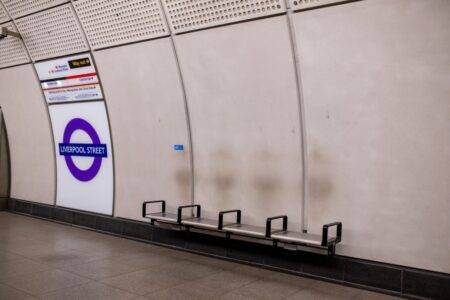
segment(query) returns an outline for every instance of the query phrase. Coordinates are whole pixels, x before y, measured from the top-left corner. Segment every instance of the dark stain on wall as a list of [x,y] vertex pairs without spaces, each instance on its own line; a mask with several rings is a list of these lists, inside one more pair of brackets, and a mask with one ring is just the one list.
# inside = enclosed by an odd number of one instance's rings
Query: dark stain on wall
[[280,181],[278,178],[274,177],[266,176],[261,176],[260,174],[255,177],[255,178],[253,182],[253,185],[260,195],[267,198],[273,196],[280,187]]
[[311,174],[312,174],[308,180],[309,196],[318,201],[323,201],[329,199],[333,193],[333,182],[330,173],[330,164],[328,158],[318,150],[316,148],[312,153],[310,160],[310,170],[312,170]]
[[186,169],[179,169],[175,174],[175,181],[177,185],[180,195],[183,199],[189,199],[190,189],[189,189],[191,181],[191,174],[190,170]]
[[317,200],[326,199],[330,197],[333,191],[333,186],[330,180],[325,176],[318,176],[316,177],[311,177],[308,182],[309,182],[309,192],[310,196]]
[[231,189],[234,184],[235,180],[232,175],[233,174],[227,173],[218,173],[214,176],[213,181],[218,191],[223,192],[225,192]]
[[177,185],[182,186],[184,187],[189,186],[190,180],[190,171],[185,169],[181,169],[176,172],[175,177],[177,184]]
[[212,161],[211,161],[213,168],[212,183],[217,193],[218,198],[221,201],[228,201],[230,197],[229,193],[234,186],[236,182],[236,175],[231,171],[233,164],[234,158],[232,153],[227,146],[223,146],[216,151],[217,152],[212,153]]
[[255,159],[252,173],[253,175],[251,179],[252,186],[256,192],[256,196],[260,205],[261,211],[276,210],[276,208],[279,203],[279,193],[282,187],[282,181],[278,175],[280,173],[279,164],[275,154],[267,149],[262,149],[254,153],[253,157]]

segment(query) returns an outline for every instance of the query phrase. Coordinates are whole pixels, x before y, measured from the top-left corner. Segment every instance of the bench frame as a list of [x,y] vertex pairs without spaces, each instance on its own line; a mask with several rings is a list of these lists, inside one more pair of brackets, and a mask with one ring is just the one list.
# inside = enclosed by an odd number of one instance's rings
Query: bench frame
[[[342,222],[334,222],[323,225],[322,232],[322,237],[320,246],[313,245],[306,243],[281,241],[272,237],[272,233],[287,231],[288,227],[288,219],[287,215],[282,215],[266,218],[265,237],[261,238],[243,234],[238,234],[226,231],[225,230],[226,226],[241,224],[242,216],[242,211],[238,209],[219,211],[218,225],[216,230],[197,227],[199,229],[204,230],[224,232],[226,234],[226,238],[230,238],[232,234],[235,235],[248,237],[248,238],[269,240],[273,241],[273,245],[277,247],[279,243],[297,245],[305,247],[323,249],[327,250],[327,255],[334,255],[336,244],[342,241]],[[177,210],[177,218],[172,222],[164,220],[158,220],[158,218],[147,215],[147,207],[151,204],[161,203],[161,209],[160,213],[166,213],[166,205],[165,200],[156,200],[154,201],[145,201],[142,205],[142,217],[150,219],[151,226],[155,224],[155,222],[162,223],[166,223],[178,225],[187,229],[188,231],[191,227],[196,228],[196,226],[192,225],[182,224],[183,218],[182,214],[184,209],[195,208],[195,214],[187,219],[201,217],[201,205],[197,204],[179,206]],[[224,225],[224,215],[236,213],[236,222],[234,223]],[[278,219],[282,219],[282,229],[273,231],[271,222]],[[329,228],[336,226],[336,237],[329,239]]]

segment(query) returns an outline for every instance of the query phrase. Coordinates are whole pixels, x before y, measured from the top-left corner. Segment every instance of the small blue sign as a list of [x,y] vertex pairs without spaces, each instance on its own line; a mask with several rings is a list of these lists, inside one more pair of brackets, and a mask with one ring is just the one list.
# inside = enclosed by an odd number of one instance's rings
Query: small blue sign
[[174,144],[174,150],[177,151],[184,151],[184,145],[180,144],[176,144],[175,146]]

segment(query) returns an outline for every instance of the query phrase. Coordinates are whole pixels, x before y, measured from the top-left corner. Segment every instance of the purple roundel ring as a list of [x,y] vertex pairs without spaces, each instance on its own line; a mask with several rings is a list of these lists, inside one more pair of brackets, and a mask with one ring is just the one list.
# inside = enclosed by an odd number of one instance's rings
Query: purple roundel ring
[[[102,157],[94,157],[92,164],[87,170],[82,170],[77,167],[74,162],[70,155],[65,155],[64,157],[68,168],[72,175],[77,179],[84,182],[92,180],[98,173],[100,169],[102,162]],[[91,124],[84,120],[80,118],[73,118],[67,125],[64,132],[63,141],[65,143],[70,143],[71,135],[77,130],[81,130],[87,133],[91,140],[93,144],[100,144],[100,139],[97,133]]]

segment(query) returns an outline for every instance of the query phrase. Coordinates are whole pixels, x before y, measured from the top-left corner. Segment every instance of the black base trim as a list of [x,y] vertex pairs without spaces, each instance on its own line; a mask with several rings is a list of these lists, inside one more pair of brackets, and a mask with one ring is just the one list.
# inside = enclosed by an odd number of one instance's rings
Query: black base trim
[[4,211],[8,209],[8,198],[0,198],[0,211]]
[[402,297],[414,299],[450,299],[450,274],[441,273],[389,264],[336,255],[329,256],[299,251],[291,251],[280,248],[239,240],[230,239],[197,232],[172,230],[151,225],[147,223],[74,210],[9,198],[7,207],[9,211],[85,228],[101,232],[181,250],[261,267],[311,278],[365,289]]

